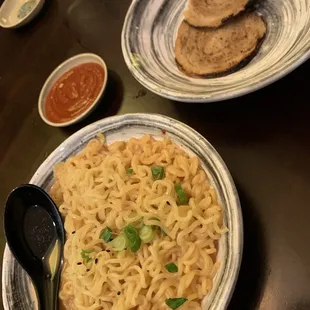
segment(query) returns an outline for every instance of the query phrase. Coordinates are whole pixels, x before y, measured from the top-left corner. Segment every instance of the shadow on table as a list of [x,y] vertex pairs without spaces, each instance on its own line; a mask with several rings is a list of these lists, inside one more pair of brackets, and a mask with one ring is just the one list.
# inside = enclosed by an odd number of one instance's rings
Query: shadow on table
[[264,237],[261,225],[253,207],[250,201],[240,186],[237,186],[242,209],[244,226],[244,246],[242,262],[238,280],[234,293],[229,306],[227,310],[232,310],[239,309],[248,310],[258,309],[260,301],[262,296],[265,279],[267,275],[265,274],[266,268],[266,249],[264,241]]
[[116,115],[121,106],[123,100],[124,90],[122,81],[117,73],[109,70],[108,75],[108,80],[106,90],[104,94],[97,107],[90,115],[80,122],[68,127],[62,129],[67,133],[71,134],[88,125],[103,118],[111,116]]
[[[108,67],[118,67],[119,63],[123,61],[122,51],[119,47],[122,28],[124,18],[131,1],[92,0],[58,0],[64,14],[64,21],[71,34],[82,47],[99,55],[104,59]],[[118,45],[118,49],[114,47]]]
[[[216,141],[224,140],[225,145],[234,145],[251,144],[252,141],[268,141],[281,134],[289,134],[298,130],[296,125],[300,126],[300,120],[307,117],[310,112],[310,106],[307,99],[309,91],[308,79],[306,77],[310,69],[310,61],[309,61],[281,80],[265,88],[248,95],[222,102],[208,103],[185,103],[175,102],[175,108],[178,112],[180,120],[188,124],[194,128],[207,138],[211,136],[216,137]],[[305,121],[303,126],[307,126]]]

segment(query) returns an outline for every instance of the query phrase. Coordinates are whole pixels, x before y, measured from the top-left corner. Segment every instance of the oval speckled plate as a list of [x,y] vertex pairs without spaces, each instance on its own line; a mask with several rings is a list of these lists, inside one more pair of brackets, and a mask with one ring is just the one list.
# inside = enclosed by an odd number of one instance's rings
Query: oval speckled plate
[[153,92],[161,96],[174,100],[188,102],[213,102],[240,96],[257,90],[281,78],[296,68],[310,57],[310,0],[260,0],[255,11],[262,15],[267,24],[267,34],[259,51],[249,64],[235,73],[219,78],[203,79],[191,78],[180,72],[176,65],[174,53],[174,47],[178,28],[183,19],[183,11],[188,0],[133,0],[125,20],[122,33],[122,49],[125,61],[132,74],[140,83]]
[[[116,141],[125,141],[132,137],[140,137],[146,134],[151,134],[157,139],[163,138],[163,132],[171,138],[173,142],[179,145],[189,154],[195,154],[201,159],[202,167],[206,170],[212,184],[217,190],[219,198],[224,210],[224,221],[230,231],[220,239],[219,246],[218,259],[222,264],[215,278],[212,291],[203,301],[203,310],[223,310],[227,307],[235,286],[241,262],[243,245],[243,225],[240,205],[238,196],[235,186],[228,170],[220,156],[204,137],[186,125],[165,116],[149,114],[129,114],[121,116],[117,116],[101,120],[82,129],[70,137],[57,148],[43,163],[34,175],[30,182],[48,191],[53,181],[53,166],[57,163],[65,160],[82,149],[90,139],[94,138],[99,133],[104,133],[108,143]],[[5,310],[37,310],[37,304],[34,290],[28,277],[12,255],[8,247],[6,247],[3,260],[2,287],[2,295]]]

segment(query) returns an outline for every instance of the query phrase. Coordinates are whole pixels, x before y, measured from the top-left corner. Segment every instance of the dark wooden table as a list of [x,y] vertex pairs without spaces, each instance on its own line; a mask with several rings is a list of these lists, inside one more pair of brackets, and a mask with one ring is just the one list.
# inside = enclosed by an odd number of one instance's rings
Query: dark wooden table
[[[229,308],[239,310],[253,309],[310,310],[310,120],[310,61],[282,80],[256,93],[233,100],[211,104],[190,104],[174,102],[162,98],[146,90],[132,77],[123,60],[120,43],[122,25],[130,0],[48,0],[44,10],[33,23],[19,30],[0,30],[0,202],[2,210],[8,194],[12,188],[21,183],[27,182],[49,153],[72,133],[89,123],[107,116],[132,112],[152,112],[164,114],[185,122],[203,134],[217,149],[230,169],[239,191],[244,219],[244,232],[245,236],[244,255],[238,283]],[[37,102],[40,90],[49,73],[66,58],[82,52],[94,52],[103,57],[109,69],[108,90],[98,110],[82,124],[66,129],[58,129],[50,127],[41,121],[37,109]],[[5,244],[1,220],[1,254]]]

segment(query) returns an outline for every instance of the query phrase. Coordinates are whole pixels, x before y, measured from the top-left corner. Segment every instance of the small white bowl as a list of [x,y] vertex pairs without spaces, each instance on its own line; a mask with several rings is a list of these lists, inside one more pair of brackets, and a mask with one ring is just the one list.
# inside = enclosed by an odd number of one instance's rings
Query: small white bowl
[[[86,53],[84,54],[80,54],[68,59],[57,67],[51,74],[46,81],[41,90],[38,103],[38,107],[39,113],[41,117],[44,122],[51,126],[58,127],[65,127],[73,124],[80,121],[86,117],[95,107],[99,101],[103,94],[106,87],[108,74],[107,68],[105,63],[102,58],[97,55],[90,53]],[[67,72],[71,69],[85,63],[96,63],[102,66],[104,70],[104,79],[102,87],[97,97],[92,104],[86,111],[79,115],[75,118],[67,122],[57,123],[51,121],[47,119],[45,111],[45,106],[47,97],[50,91],[54,84],[63,74]]]
[[[46,0],[28,0],[24,1],[16,0],[5,0],[0,9],[0,26],[4,28],[17,28],[22,26],[28,23],[39,13],[43,6]],[[31,1],[35,2],[33,6],[29,12],[22,17],[18,16],[21,8],[24,4],[28,2],[33,2]]]

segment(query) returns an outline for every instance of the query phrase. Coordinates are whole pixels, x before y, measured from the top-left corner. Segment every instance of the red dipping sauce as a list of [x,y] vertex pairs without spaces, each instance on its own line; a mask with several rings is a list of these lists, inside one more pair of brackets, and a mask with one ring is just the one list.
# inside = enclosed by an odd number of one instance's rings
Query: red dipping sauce
[[105,77],[105,71],[103,67],[96,63],[85,63],[73,68],[61,76],[52,87],[47,97],[45,104],[45,115],[48,120],[55,123],[64,123],[72,120],[86,111],[94,102],[100,93],[101,92]]

